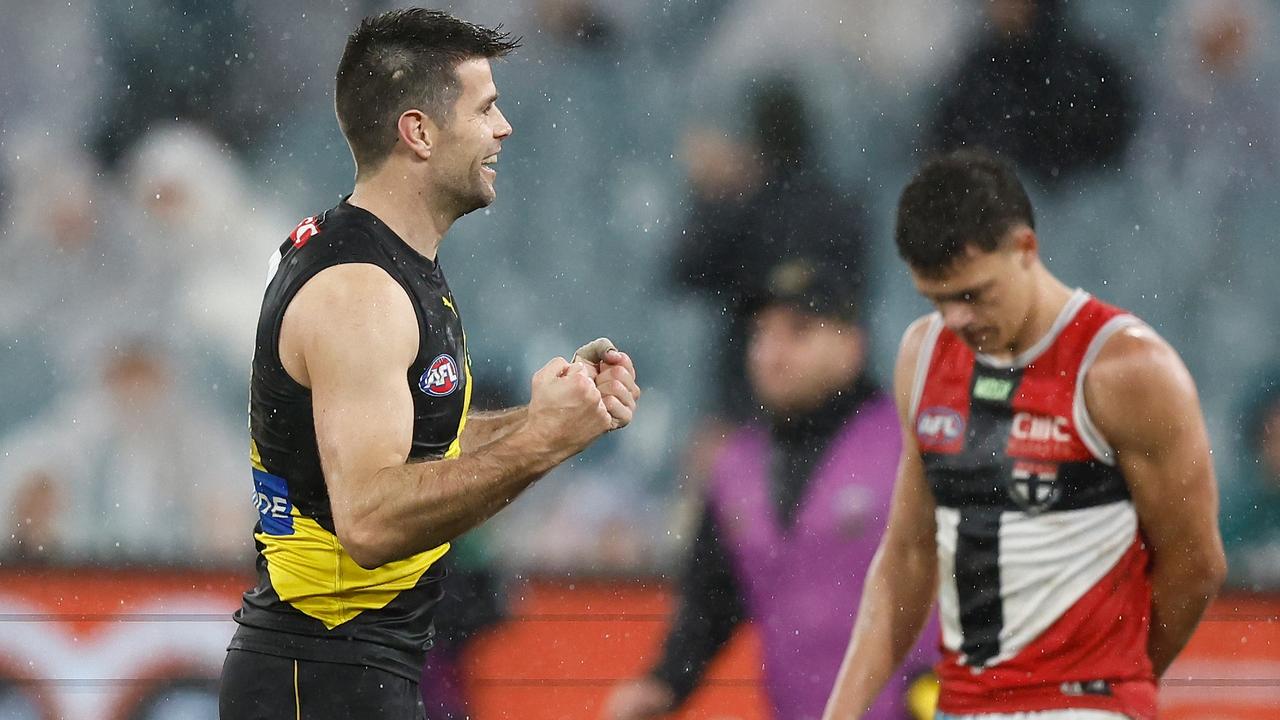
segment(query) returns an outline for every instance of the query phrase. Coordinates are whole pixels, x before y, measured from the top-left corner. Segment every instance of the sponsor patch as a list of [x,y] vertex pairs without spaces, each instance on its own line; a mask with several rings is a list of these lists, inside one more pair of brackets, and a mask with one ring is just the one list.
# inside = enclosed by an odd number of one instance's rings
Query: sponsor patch
[[291,233],[289,238],[295,248],[300,248],[304,246],[309,239],[320,232],[316,218],[314,216],[303,219]]
[[436,397],[444,397],[453,393],[460,383],[460,373],[456,362],[449,354],[441,354],[435,358],[421,376],[419,382],[419,387],[424,393]]
[[252,471],[255,486],[254,501],[260,516],[262,531],[268,535],[281,536],[292,535],[294,531],[291,502],[289,498],[286,479],[255,469]]
[[974,398],[981,400],[996,402],[1007,401],[1014,387],[1014,380],[990,377],[978,377],[975,382],[973,393]]

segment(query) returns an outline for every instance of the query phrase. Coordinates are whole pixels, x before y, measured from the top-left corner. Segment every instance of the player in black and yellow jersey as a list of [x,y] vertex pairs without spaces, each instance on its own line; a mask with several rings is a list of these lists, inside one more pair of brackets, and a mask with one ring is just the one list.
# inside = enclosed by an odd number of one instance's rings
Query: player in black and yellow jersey
[[251,464],[260,521],[256,527],[258,584],[245,594],[223,672],[220,709],[223,720],[301,718],[414,718],[422,715],[417,682],[432,633],[432,608],[442,593],[438,562],[456,536],[491,516],[554,466],[577,453],[606,431],[629,424],[639,393],[629,357],[611,349],[594,363],[554,359],[533,376],[530,405],[498,413],[470,414],[470,361],[458,309],[435,256],[442,237],[456,219],[495,200],[493,164],[512,129],[498,109],[489,60],[510,53],[519,44],[503,34],[430,11],[410,8],[366,19],[349,39],[337,73],[337,116],[357,164],[355,190],[338,206],[300,223],[274,257],[258,327],[251,385]]

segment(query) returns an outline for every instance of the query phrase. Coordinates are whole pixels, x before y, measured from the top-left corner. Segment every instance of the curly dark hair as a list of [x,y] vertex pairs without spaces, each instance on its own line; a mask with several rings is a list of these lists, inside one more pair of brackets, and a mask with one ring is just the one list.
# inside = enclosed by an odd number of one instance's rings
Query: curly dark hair
[[926,276],[936,276],[944,272],[966,253],[969,246],[989,252],[1000,247],[1010,229],[1020,223],[1034,228],[1033,210],[1025,189],[1009,163],[986,151],[966,148],[935,157],[925,163],[902,192],[898,207],[895,239],[900,256],[915,270]]

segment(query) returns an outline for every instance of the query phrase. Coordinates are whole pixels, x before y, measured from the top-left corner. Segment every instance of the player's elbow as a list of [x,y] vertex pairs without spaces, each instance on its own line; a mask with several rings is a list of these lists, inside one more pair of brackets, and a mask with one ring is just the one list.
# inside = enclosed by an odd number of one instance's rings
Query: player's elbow
[[1197,595],[1208,598],[1215,597],[1226,580],[1228,569],[1224,553],[1221,547],[1217,546],[1211,549],[1206,548],[1201,551],[1188,563],[1187,573],[1190,587],[1194,589]]
[[1216,595],[1226,581],[1228,571],[1228,567],[1224,552],[1219,547],[1211,558],[1206,562],[1203,574],[1205,585],[1212,595]]
[[396,560],[385,532],[366,523],[352,522],[338,528],[338,537],[346,554],[363,569],[372,570]]

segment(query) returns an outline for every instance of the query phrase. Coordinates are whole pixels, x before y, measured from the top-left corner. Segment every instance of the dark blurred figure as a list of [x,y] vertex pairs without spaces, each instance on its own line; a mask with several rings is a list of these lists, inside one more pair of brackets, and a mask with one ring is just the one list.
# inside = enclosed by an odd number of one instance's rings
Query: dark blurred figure
[[1244,452],[1240,453],[1242,465],[1233,483],[1224,489],[1221,523],[1224,543],[1229,559],[1229,581],[1233,586],[1259,590],[1280,588],[1280,371],[1273,374],[1250,393],[1248,404],[1244,411]]
[[587,48],[599,48],[605,46],[615,39],[617,29],[606,11],[596,0],[537,0],[536,5],[536,12],[543,27],[564,44],[581,46]]
[[[785,259],[757,270],[763,276],[761,299],[747,303],[747,373],[754,397],[765,410],[760,421],[737,425],[714,457],[700,522],[679,583],[677,612],[661,657],[647,676],[618,686],[605,706],[607,720],[640,720],[665,714],[684,702],[700,682],[707,667],[743,621],[751,620],[759,632],[763,653],[764,689],[778,720],[817,720],[843,657],[842,637],[852,629],[860,588],[886,522],[901,444],[893,402],[866,373],[868,340],[859,318],[862,285],[822,254]],[[926,671],[935,654],[925,650],[938,636],[929,632],[865,717],[869,720],[898,720],[908,716],[908,680]],[[931,706],[921,716],[932,717]]]
[[926,137],[927,150],[950,150],[960,146],[983,146],[1006,156],[1049,188],[1079,173],[1117,166],[1132,136],[1136,113],[1128,71],[1106,52],[1067,27],[1064,0],[986,0],[987,31],[965,58],[939,103]]
[[713,412],[735,421],[756,414],[745,379],[743,340],[748,320],[744,301],[759,285],[763,268],[773,267],[780,258],[801,254],[819,258],[856,283],[864,271],[864,210],[854,196],[836,190],[814,157],[811,122],[798,86],[786,78],[776,78],[759,83],[749,105],[751,133],[749,140],[735,141],[704,127],[687,132],[684,151],[694,195],[687,225],[680,234],[673,275],[683,287],[706,295],[728,318],[726,331],[719,340],[718,365],[711,374],[719,384],[714,390]]
[[235,80],[253,74],[254,58],[250,41],[248,3],[209,3],[202,0],[137,0],[127,3],[102,3],[98,9],[101,34],[106,38],[103,60],[109,68],[110,81],[105,85],[112,90],[101,101],[97,116],[95,149],[110,165],[153,124],[183,119],[204,121],[239,149],[248,148],[268,119],[261,105],[241,107],[241,85]]

